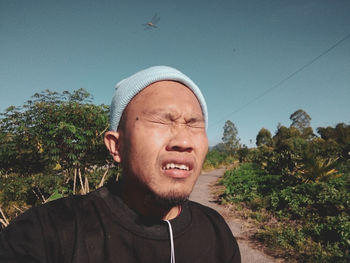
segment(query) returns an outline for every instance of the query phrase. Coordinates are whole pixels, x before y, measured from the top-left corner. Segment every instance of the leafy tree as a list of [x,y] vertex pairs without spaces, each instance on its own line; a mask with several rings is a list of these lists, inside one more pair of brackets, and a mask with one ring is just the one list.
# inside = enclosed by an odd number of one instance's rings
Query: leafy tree
[[325,128],[321,127],[317,128],[317,132],[319,133],[321,137],[326,143],[327,148],[333,148],[333,149],[337,148],[339,149],[335,152],[340,152],[341,158],[345,161],[350,159],[350,125],[347,125],[343,123],[340,123],[335,126],[335,128],[331,127],[327,127]]
[[239,138],[237,137],[238,133],[237,129],[234,123],[229,120],[227,120],[223,128],[224,130],[222,140],[225,145],[226,149],[228,153],[233,154],[238,150],[239,146]]
[[[0,115],[0,184],[8,186],[0,191],[0,202],[11,202],[10,197],[13,193],[14,200],[21,200],[27,204],[32,205],[36,202],[45,202],[52,193],[59,188],[59,193],[87,193],[91,187],[97,187],[107,179],[112,162],[103,142],[103,133],[108,129],[108,107],[104,105],[95,106],[91,103],[92,97],[86,90],[80,89],[71,93],[65,90],[62,94],[48,90],[36,94],[21,107],[10,107]],[[101,177],[96,181],[95,176]]]
[[299,109],[292,114],[291,113],[290,119],[292,122],[291,126],[289,127],[294,127],[298,129],[302,134],[306,128],[310,127],[311,119],[311,118],[304,110],[300,109]]
[[275,136],[273,137],[274,145],[275,145],[277,149],[282,148],[289,144],[289,142],[293,139],[297,138],[301,138],[301,134],[299,130],[297,128],[293,127],[288,128],[284,126],[280,126],[276,132]]
[[302,138],[307,139],[305,140],[310,140],[314,138],[316,138],[316,136],[313,131],[312,127],[307,127],[303,130],[302,134]]
[[256,138],[256,144],[258,147],[264,145],[269,146],[273,146],[273,143],[272,136],[269,130],[264,128],[261,128]]
[[224,143],[219,143],[215,145],[212,149],[212,150],[216,150],[216,151],[224,153],[225,151],[226,153],[226,147]]
[[237,154],[238,152],[239,161],[240,163],[244,162],[248,160],[249,153],[249,149],[248,148],[244,143],[243,146],[238,149]]
[[258,150],[259,150],[258,154],[254,158],[255,162],[261,165],[268,173],[273,174],[280,175],[284,176],[284,180],[287,180],[294,184],[296,178],[292,178],[297,172],[304,152],[307,146],[307,141],[303,139],[300,132],[297,128],[293,127],[288,128],[284,126],[279,125],[278,129],[273,139],[273,143],[274,147],[270,147],[266,145],[261,145]]

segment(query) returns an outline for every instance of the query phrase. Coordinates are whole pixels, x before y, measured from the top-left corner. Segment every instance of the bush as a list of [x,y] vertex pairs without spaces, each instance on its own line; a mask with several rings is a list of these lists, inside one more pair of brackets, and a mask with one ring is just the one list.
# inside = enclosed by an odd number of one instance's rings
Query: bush
[[281,188],[281,176],[275,175],[268,175],[265,171],[255,164],[250,163],[246,163],[237,168],[226,171],[224,177],[221,181],[221,183],[226,186],[226,190],[222,197],[230,201],[238,202],[247,201],[251,201],[257,198],[264,198],[268,197],[273,192]]
[[[245,164],[236,169],[227,171],[221,183],[226,186],[226,190],[222,196],[226,201],[237,202],[243,202],[253,210],[265,208],[273,215],[278,216],[280,223],[276,226],[266,225],[255,235],[258,239],[277,249],[286,256],[296,257],[301,262],[350,262],[350,175],[346,174],[340,177],[327,182],[289,185],[283,182],[283,176],[268,175],[255,164]],[[254,211],[250,216],[260,221],[264,221]]]
[[[0,176],[0,205],[9,220],[10,221],[17,216],[20,212],[24,212],[28,208],[66,196],[73,194],[73,180],[66,177],[64,181],[64,176],[59,174],[40,174],[42,173],[29,176],[21,176],[17,174],[10,174],[6,176]],[[106,170],[106,169],[99,168],[87,172],[89,180],[89,189],[92,190],[98,188],[100,182]],[[108,170],[108,171],[105,177],[104,184],[112,178],[116,178],[121,172],[121,168],[117,166]],[[1,224],[0,226],[0,232],[1,230]]]
[[226,164],[229,157],[226,153],[213,149],[213,150],[208,151],[206,158],[203,165],[203,169],[206,170],[217,168],[221,166]]
[[222,197],[227,200],[237,202],[249,201],[258,197],[258,191],[257,193],[258,184],[257,180],[258,174],[263,172],[259,168],[250,164],[244,164],[239,168],[226,171],[224,177],[221,181],[222,184],[226,186],[226,190]]
[[299,227],[291,226],[286,226],[281,224],[277,227],[265,227],[257,232],[254,237],[268,245],[270,249],[274,249],[276,255],[283,255],[284,259],[290,262],[304,262],[313,263],[317,262],[332,263],[348,263],[350,258],[348,252],[346,252],[336,243],[328,243],[325,245],[315,241]]

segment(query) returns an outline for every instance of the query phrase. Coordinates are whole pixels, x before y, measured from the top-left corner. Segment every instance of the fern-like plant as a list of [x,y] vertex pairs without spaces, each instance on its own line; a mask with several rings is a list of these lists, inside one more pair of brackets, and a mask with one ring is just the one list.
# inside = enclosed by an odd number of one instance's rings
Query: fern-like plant
[[298,168],[297,176],[305,183],[316,182],[326,182],[330,180],[341,176],[342,174],[337,171],[336,167],[338,158],[325,158],[321,156],[315,155],[309,152],[305,153],[305,154],[301,164]]

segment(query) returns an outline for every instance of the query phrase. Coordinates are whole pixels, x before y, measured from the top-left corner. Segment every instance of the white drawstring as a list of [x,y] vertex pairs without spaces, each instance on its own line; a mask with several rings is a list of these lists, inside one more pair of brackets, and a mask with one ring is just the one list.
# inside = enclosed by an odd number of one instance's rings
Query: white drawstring
[[174,249],[173,234],[171,224],[168,220],[163,220],[166,221],[168,223],[169,229],[170,238],[171,250],[171,258],[170,263],[175,263],[175,254]]

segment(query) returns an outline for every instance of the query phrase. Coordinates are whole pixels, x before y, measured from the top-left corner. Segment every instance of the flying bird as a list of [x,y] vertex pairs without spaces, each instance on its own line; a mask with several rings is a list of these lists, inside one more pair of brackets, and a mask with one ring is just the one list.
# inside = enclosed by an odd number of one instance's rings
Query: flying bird
[[145,30],[147,30],[151,28],[157,28],[157,23],[159,22],[160,18],[157,14],[158,13],[155,13],[151,20],[148,22],[144,24],[143,23],[144,29]]

